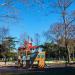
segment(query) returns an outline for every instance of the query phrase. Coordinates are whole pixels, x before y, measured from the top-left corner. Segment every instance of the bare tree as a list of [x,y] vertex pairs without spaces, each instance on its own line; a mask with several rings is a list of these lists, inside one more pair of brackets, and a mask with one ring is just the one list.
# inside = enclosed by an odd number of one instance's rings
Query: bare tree
[[25,32],[21,34],[20,37],[20,42],[19,40],[20,44],[20,45],[24,45],[24,42],[25,40],[28,41],[28,34]]
[[38,46],[40,43],[40,35],[41,34],[37,33],[35,35],[35,44]]
[[15,5],[16,3],[16,1],[12,0],[1,0],[0,5],[0,10],[1,8],[0,12],[1,10],[0,15],[0,20],[2,18],[3,19],[7,19],[5,18],[12,19],[17,19],[17,12],[18,10]]
[[1,27],[0,30],[0,41],[1,45],[4,40],[9,34],[9,29],[5,27]]
[[22,34],[21,33],[20,40],[19,42],[21,43],[19,44],[24,46],[28,44],[26,43],[32,43],[33,41],[33,40],[26,32]]
[[[70,39],[74,39],[75,37],[74,33],[75,35],[75,10],[72,10],[71,12],[70,7],[73,5],[74,1],[75,0],[56,0],[56,1],[51,3],[52,9],[54,9],[54,12],[59,14],[61,18],[60,20],[61,24],[60,22],[60,28],[56,25],[58,24],[54,24],[54,28],[53,31],[58,38],[59,36],[58,41],[60,39],[60,35],[58,34],[61,34],[61,38],[65,39],[64,40],[64,45],[67,50],[67,57],[68,55],[67,59],[69,63],[70,61],[70,54],[69,45],[69,41]],[[61,26],[62,24],[62,28]]]

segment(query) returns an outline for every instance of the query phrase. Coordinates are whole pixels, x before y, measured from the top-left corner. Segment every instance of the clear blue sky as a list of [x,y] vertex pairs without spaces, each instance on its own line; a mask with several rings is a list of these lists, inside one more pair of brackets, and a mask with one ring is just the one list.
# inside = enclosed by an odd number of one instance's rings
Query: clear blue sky
[[[15,22],[11,20],[12,21],[6,22],[7,19],[3,19],[6,21],[1,21],[0,19],[0,27],[3,26],[8,26],[10,30],[10,34],[15,37],[20,38],[20,35],[24,33],[24,32],[28,32],[26,33],[28,34],[32,37],[34,37],[34,34],[37,33],[39,33],[42,37],[43,32],[47,30],[50,26],[52,24],[58,20],[59,18],[59,16],[51,13],[49,13],[50,8],[49,10],[48,8],[43,10],[43,9],[38,8],[40,7],[33,7],[35,6],[31,7],[27,7],[20,4],[15,5],[17,6],[18,9],[19,7],[19,13],[18,14],[19,20],[18,20]],[[48,13],[48,16],[45,15]],[[41,40],[43,40],[42,38]]]

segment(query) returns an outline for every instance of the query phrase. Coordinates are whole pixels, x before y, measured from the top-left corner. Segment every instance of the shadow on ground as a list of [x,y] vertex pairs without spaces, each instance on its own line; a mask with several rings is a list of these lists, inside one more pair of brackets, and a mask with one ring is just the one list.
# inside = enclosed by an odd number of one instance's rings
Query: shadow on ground
[[31,70],[27,70],[27,71],[23,69],[24,70],[19,71],[21,70],[18,70],[11,72],[0,73],[0,75],[75,75],[75,67],[63,67],[61,68],[47,68],[43,70],[35,69]]

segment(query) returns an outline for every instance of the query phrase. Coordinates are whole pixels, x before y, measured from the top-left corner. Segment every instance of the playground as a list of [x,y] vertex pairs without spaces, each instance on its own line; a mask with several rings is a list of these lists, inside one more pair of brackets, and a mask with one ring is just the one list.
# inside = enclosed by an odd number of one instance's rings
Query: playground
[[[40,70],[48,68],[62,67],[65,67],[67,65],[68,67],[67,62],[68,61],[58,60],[60,61],[56,60],[49,60],[51,61],[47,60],[46,59],[46,51],[43,51],[42,47],[40,45],[36,46],[38,45],[33,45],[33,42],[28,39],[29,40],[24,40],[24,44],[22,45],[18,48],[17,57],[16,61],[11,61],[3,62],[5,61],[1,62],[0,63],[0,68],[5,67],[3,68],[8,67],[14,67],[15,69],[15,67],[19,69],[19,68],[23,69],[21,68],[27,69],[31,69],[32,71],[35,67],[35,69],[40,69]],[[73,65],[75,66],[74,64],[72,65],[68,65],[72,67],[73,67]],[[75,63],[73,62],[75,61],[71,61],[70,63]]]
[[46,59],[46,51],[43,51],[42,47],[40,45],[36,46],[38,45],[33,45],[33,42],[25,40],[23,45],[21,45],[18,49],[17,56],[17,60],[12,62],[13,61],[7,62],[0,62],[0,74],[3,75],[3,74],[6,75],[14,75],[12,74],[17,75],[21,75],[28,74],[26,75],[34,74],[32,75],[37,74],[38,75],[39,72],[41,74],[39,75],[43,74],[44,74],[44,75],[48,73],[49,75],[49,73],[53,75],[57,74],[60,75],[62,72],[62,75],[65,74],[63,75],[68,74],[68,75],[72,74],[73,75],[75,67],[74,61],[73,63],[71,60],[71,63],[67,63],[66,61],[56,61],[58,60],[48,61]]
[[[32,42],[28,41],[25,40],[24,43],[24,45],[18,48],[18,66],[21,67],[22,66],[23,67],[30,68],[36,63],[38,68],[44,68],[45,66],[45,51],[42,51],[42,48],[39,46],[33,46]],[[35,62],[35,63],[34,64],[34,62]]]
[[40,74],[47,75],[61,75],[75,75],[75,0],[0,0],[0,39],[0,75],[26,75],[24,74],[31,75],[42,75]]

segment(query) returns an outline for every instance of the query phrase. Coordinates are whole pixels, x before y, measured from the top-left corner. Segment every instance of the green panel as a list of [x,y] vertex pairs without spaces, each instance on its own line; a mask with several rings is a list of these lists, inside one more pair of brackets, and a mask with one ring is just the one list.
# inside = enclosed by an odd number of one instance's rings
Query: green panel
[[45,54],[39,54],[38,53],[37,58],[45,58]]
[[37,57],[40,58],[40,57],[39,53]]
[[39,56],[42,58],[45,58],[45,55],[43,54]]

